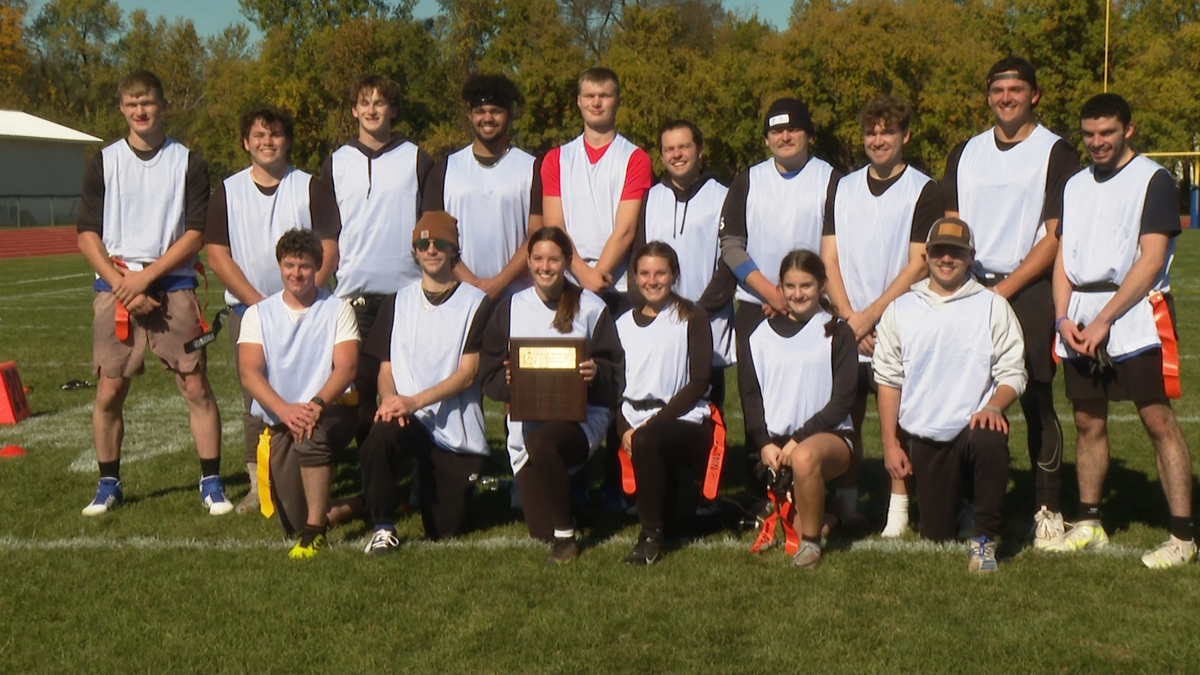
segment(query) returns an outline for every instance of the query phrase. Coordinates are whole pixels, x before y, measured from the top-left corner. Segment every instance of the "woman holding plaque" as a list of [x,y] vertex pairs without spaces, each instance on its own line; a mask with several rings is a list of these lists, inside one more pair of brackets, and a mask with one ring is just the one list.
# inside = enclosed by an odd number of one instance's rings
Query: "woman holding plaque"
[[802,536],[791,565],[813,570],[822,560],[820,541],[825,498],[825,482],[839,477],[849,466],[853,449],[849,440],[852,429],[850,412],[856,396],[858,369],[856,342],[852,328],[838,319],[825,294],[826,268],[818,255],[805,249],[787,253],[781,264],[778,288],[788,310],[760,323],[748,337],[747,358],[737,364],[748,446],[760,451],[763,466],[778,474],[791,470],[796,529]]
[[528,264],[534,286],[499,302],[485,331],[480,373],[483,393],[494,400],[509,402],[529,393],[512,391],[514,363],[510,363],[510,340],[520,338],[548,339],[573,338],[583,339],[585,353],[578,355],[578,373],[586,384],[586,417],[582,422],[556,421],[515,421],[510,413],[507,423],[507,449],[522,499],[522,506],[531,537],[553,544],[548,563],[561,564],[572,562],[578,554],[570,500],[570,474],[582,467],[604,438],[623,379],[623,352],[606,305],[598,296],[569,282],[564,275],[571,265],[573,246],[564,230],[548,226],[532,234],[527,242]]
[[672,247],[661,241],[651,241],[636,252],[629,269],[645,304],[622,315],[615,324],[625,352],[625,387],[618,412],[617,425],[622,437],[621,450],[631,456],[638,496],[637,511],[642,530],[633,551],[622,560],[627,564],[646,565],[655,563],[662,553],[664,516],[668,507],[669,483],[674,472],[704,463],[714,434],[707,398],[712,370],[712,334],[705,311],[674,292],[673,287],[679,275],[678,256]]

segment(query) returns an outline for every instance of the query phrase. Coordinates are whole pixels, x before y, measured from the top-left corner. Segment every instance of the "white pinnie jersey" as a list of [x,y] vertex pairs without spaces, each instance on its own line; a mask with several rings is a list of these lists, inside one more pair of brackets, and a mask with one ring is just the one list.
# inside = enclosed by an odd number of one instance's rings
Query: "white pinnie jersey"
[[[582,291],[577,312],[569,333],[560,333],[552,325],[555,315],[555,310],[548,308],[536,293],[536,289],[530,288],[513,295],[510,300],[509,332],[510,338],[585,338],[590,343],[598,320],[607,307],[602,299],[586,289]],[[531,422],[514,422],[510,418],[507,422],[507,447],[514,472],[519,471],[528,459],[524,439],[525,434],[538,424]],[[606,407],[587,405],[587,419],[581,424],[589,443],[589,457],[598,447],[605,434],[612,417],[612,412]]]
[[997,147],[993,128],[970,139],[962,151],[956,175],[960,218],[970,225],[976,244],[976,270],[983,272],[1007,274],[1016,269],[1044,233],[1042,229],[1046,187],[1051,149],[1061,138],[1038,124],[1029,137],[1004,152]]
[[[766,279],[773,285],[778,284],[778,270],[783,259],[790,250],[805,249],[819,253],[828,189],[833,169],[827,162],[812,156],[796,176],[786,178],[780,174],[773,159],[768,159],[749,168],[749,188],[746,201],[746,252]],[[761,299],[740,284],[735,297],[740,301],[761,304]]]
[[[785,337],[775,332],[768,321],[762,321],[750,336],[749,343],[755,374],[761,390],[767,431],[772,436],[790,436],[829,403],[833,389],[832,336],[826,336],[826,324],[833,318],[822,310],[816,314],[793,336]],[[848,414],[837,426],[837,430],[848,430],[853,427]]]
[[407,141],[377,157],[368,159],[356,146],[344,145],[331,155],[334,190],[342,222],[339,238],[339,261],[336,292],[340,297],[349,298],[364,294],[390,294],[420,279],[420,270],[412,256],[412,235],[419,208],[417,167],[418,147]]
[[[190,149],[168,137],[154,157],[144,161],[134,153],[124,138],[102,149],[105,192],[102,239],[109,256],[126,263],[130,270],[139,270],[158,259],[185,233],[186,176]],[[181,267],[168,273],[169,276],[196,276],[189,260]]]
[[[1072,286],[1108,282],[1119,286],[1140,254],[1139,241],[1146,194],[1151,178],[1164,168],[1144,156],[1136,155],[1128,164],[1101,184],[1094,179],[1094,166],[1074,175],[1065,185],[1061,245],[1064,270]],[[1132,355],[1161,345],[1149,300],[1143,297],[1112,324],[1106,349],[1113,358]],[[1091,323],[1115,292],[1076,292],[1071,293],[1067,314],[1077,325]],[[1060,357],[1069,357],[1059,335],[1055,349]]]
[[[296,322],[285,306],[281,292],[270,296],[256,304],[262,333],[262,343],[267,371],[267,380],[273,390],[287,403],[307,402],[318,393],[332,373],[338,315],[343,301],[324,289],[318,289],[317,299]],[[270,425],[278,424],[281,420],[255,400],[251,407],[251,413]]]
[[[224,180],[230,250],[233,260],[254,289],[265,298],[284,289],[275,255],[275,247],[282,234],[293,229],[312,230],[310,203],[310,174],[290,166],[271,196],[263,194],[253,182],[250,167]],[[225,302],[231,306],[243,303],[229,291],[225,290]]]
[[[630,157],[638,148],[618,133],[599,161],[592,165],[587,155],[582,135],[560,147],[560,180],[562,205],[566,229],[576,248],[577,253],[590,265],[596,262],[615,227],[615,218],[623,191]],[[623,293],[627,290],[626,259],[612,271],[614,289]]]
[[[868,183],[868,166],[839,179],[834,206],[834,221],[838,224],[835,239],[841,276],[852,309],[860,312],[885,293],[887,288],[908,264],[912,225],[917,203],[924,188],[932,179],[910,166],[885,192],[877,197],[871,193]],[[870,357],[859,354],[859,362],[870,362]]]
[[[673,302],[670,307],[659,313],[648,326],[639,326],[634,319],[634,310],[630,310],[616,321],[616,329],[625,353],[625,388],[621,404],[621,412],[632,427],[636,428],[659,412],[671,398],[689,382],[690,376],[688,352],[688,322],[680,316]],[[698,424],[710,416],[707,400],[701,399],[688,411],[677,419]],[[635,402],[653,404],[634,407]]]
[[996,386],[992,374],[994,350],[991,332],[994,294],[985,291],[957,299],[952,303],[933,306],[915,292],[907,292],[894,302],[895,321],[904,375],[899,415],[899,426],[910,434],[941,442],[952,440],[968,425],[970,416],[982,409],[993,394]]
[[[481,278],[490,278],[501,272],[527,239],[533,173],[535,157],[513,146],[496,164],[489,167],[481,164],[475,159],[471,145],[448,156],[443,192],[444,209],[457,219],[461,245],[461,259],[474,274]],[[528,280],[524,276],[510,286],[509,294],[528,286]]]
[[[676,293],[693,302],[698,301],[714,275],[720,256],[719,228],[722,208],[729,189],[714,179],[710,179],[688,201],[680,202],[671,188],[661,183],[654,185],[648,193],[645,209],[645,238],[647,242],[658,240],[670,244],[677,254],[680,267],[680,275],[674,287]],[[732,306],[710,315],[710,324],[713,336],[713,366],[726,367],[735,363],[732,312]]]
[[[419,281],[396,293],[390,349],[392,376],[397,393],[409,397],[437,385],[458,370],[473,321],[486,295],[469,284],[460,284],[449,298],[438,306],[427,301]],[[489,451],[484,431],[484,420],[479,387],[476,381],[466,390],[416,411],[413,416],[422,424],[439,447],[457,453],[487,455]]]

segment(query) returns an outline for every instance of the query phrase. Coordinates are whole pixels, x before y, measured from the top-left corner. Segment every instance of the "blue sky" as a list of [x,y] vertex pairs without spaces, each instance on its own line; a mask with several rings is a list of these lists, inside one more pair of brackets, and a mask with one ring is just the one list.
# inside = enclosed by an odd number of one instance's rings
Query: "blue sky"
[[[207,0],[200,2],[193,0],[115,0],[126,13],[138,8],[146,8],[152,21],[160,15],[172,20],[177,17],[191,18],[194,22],[198,33],[205,35],[217,32],[229,24],[240,21],[245,22],[237,0]],[[781,28],[785,27],[792,3],[792,0],[723,0],[725,6],[746,15],[757,13],[759,17]],[[438,5],[436,0],[420,0],[416,12],[417,17],[431,16],[437,13]],[[42,2],[34,0],[30,3],[30,17],[35,16]]]

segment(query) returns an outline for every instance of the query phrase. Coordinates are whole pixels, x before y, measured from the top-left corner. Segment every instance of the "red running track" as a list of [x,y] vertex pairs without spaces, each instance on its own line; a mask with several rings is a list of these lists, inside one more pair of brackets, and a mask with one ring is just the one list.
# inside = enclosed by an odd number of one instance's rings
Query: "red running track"
[[27,257],[78,253],[77,240],[77,229],[73,226],[56,226],[54,227],[0,228],[0,259],[22,258]]

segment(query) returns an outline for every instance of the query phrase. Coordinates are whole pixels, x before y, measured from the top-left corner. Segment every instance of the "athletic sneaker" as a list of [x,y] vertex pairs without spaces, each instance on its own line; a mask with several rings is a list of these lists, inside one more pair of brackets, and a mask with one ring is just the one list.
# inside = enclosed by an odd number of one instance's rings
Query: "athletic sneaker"
[[234,510],[234,506],[226,497],[223,486],[219,476],[209,476],[202,478],[199,484],[199,490],[202,503],[207,509],[210,515],[218,516],[227,514]]
[[820,546],[811,542],[802,539],[798,550],[792,557],[791,566],[804,569],[815,569],[822,563],[822,552]]
[[649,566],[657,562],[661,555],[662,550],[661,545],[661,535],[651,534],[641,534],[633,550],[621,560],[625,564]]
[[706,517],[718,515],[719,511],[719,505],[716,500],[710,500],[702,497],[696,508],[695,513],[696,517]]
[[258,512],[260,509],[260,500],[256,486],[252,486],[251,490],[241,499],[235,508],[235,511],[240,514],[250,512]]
[[1045,546],[1043,550],[1058,552],[1071,552],[1089,548],[1102,548],[1108,545],[1108,537],[1099,520],[1085,520],[1076,523],[1062,535]]
[[1033,545],[1034,549],[1046,549],[1055,540],[1065,534],[1065,523],[1061,513],[1051,511],[1043,505],[1034,516],[1034,524],[1032,533]]
[[294,560],[310,559],[316,556],[327,544],[326,533],[313,533],[306,530],[301,539],[289,552],[288,557]]
[[382,555],[393,552],[398,549],[400,543],[395,530],[389,527],[378,527],[375,530],[371,539],[366,546],[364,552],[366,555],[373,556]]
[[1142,556],[1141,560],[1150,569],[1164,569],[1177,566],[1186,565],[1197,557],[1197,546],[1194,540],[1182,540],[1173,535],[1156,550],[1149,551]]
[[997,571],[997,563],[996,556],[997,542],[984,534],[971,539],[969,545],[969,554],[968,571],[976,573],[991,573]]
[[91,503],[82,510],[82,516],[95,516],[102,515],[116,508],[120,507],[123,503],[123,495],[118,478],[101,478],[94,498]]
[[563,565],[573,563],[578,556],[579,551],[575,536],[569,537],[555,537],[552,547],[550,556],[547,559],[547,564],[552,565]]

